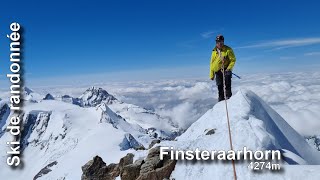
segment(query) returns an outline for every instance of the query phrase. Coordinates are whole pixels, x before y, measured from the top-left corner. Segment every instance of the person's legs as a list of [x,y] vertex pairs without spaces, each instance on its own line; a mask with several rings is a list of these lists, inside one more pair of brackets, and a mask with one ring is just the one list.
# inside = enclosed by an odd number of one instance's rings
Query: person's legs
[[223,85],[219,85],[218,88],[219,94],[218,101],[221,101],[225,99],[224,96],[224,94]]
[[[218,101],[221,101],[225,99],[224,96],[224,90],[223,77],[223,73],[220,71],[219,71],[215,73],[216,77],[216,84],[218,88],[218,95],[219,93]],[[232,73],[231,71],[227,71],[226,73],[225,71],[225,78],[226,92],[226,96],[228,100],[232,95],[231,84]]]
[[218,101],[220,101],[224,100],[224,96],[223,83],[223,75],[221,71],[219,71],[215,73],[216,79],[216,84],[218,88],[218,92],[219,98],[218,96]]
[[232,72],[230,71],[228,71],[225,76],[226,91],[226,96],[228,100],[232,95],[231,84]]

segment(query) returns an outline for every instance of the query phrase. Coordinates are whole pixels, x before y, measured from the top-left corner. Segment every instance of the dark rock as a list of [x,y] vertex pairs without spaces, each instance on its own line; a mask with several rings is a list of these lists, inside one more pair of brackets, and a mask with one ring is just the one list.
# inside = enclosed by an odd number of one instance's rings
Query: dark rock
[[149,152],[147,156],[147,158],[155,157],[156,156],[160,156],[160,146],[156,146],[158,147],[155,147],[149,150]]
[[103,161],[101,157],[97,156],[95,156],[93,160],[91,160],[83,166],[82,167],[83,174],[82,175],[81,179],[84,180],[103,180],[101,179],[108,180],[113,180],[114,178],[109,174],[108,173],[108,169],[105,162]]
[[128,165],[124,167],[120,177],[121,177],[122,180],[133,180],[137,179],[138,175],[139,177],[140,171],[140,167],[142,166],[136,166],[138,165],[130,164],[132,165]]
[[57,164],[57,161],[55,161],[49,164],[43,168],[37,173],[33,179],[34,180],[35,180],[47,174],[52,171],[50,168],[51,167]]
[[166,162],[164,166],[156,169],[152,171],[147,172],[143,174],[139,174],[141,175],[136,179],[139,180],[162,180],[166,178],[169,179],[171,174],[175,167],[176,163],[176,161],[172,160],[170,160]]
[[134,164],[131,164],[124,166],[120,177],[121,177],[122,180],[133,180],[137,179],[140,173],[140,169],[142,165],[144,162],[144,161],[142,158],[141,160],[137,160]]
[[134,149],[138,151],[139,150],[146,150],[146,148],[142,145],[134,148]]
[[64,95],[60,98],[65,98],[65,99],[69,98],[73,98],[69,95]]
[[132,164],[134,155],[130,153],[125,156],[126,157],[121,158],[119,164],[115,164],[113,163],[106,166],[106,164],[102,159],[101,157],[97,156],[95,156],[93,160],[91,160],[83,166],[82,167],[82,171],[83,173],[81,179],[84,180],[113,180],[120,175],[125,166]]
[[145,147],[140,143],[129,133],[128,133],[126,134],[125,135],[125,136],[123,140],[119,145],[122,151],[127,150],[132,148],[136,150],[145,150]]
[[[24,150],[30,143],[36,146],[39,145],[43,145],[43,142],[38,142],[40,141],[39,140],[46,131],[48,124],[50,120],[51,112],[31,111],[26,115],[26,119],[22,125],[21,138],[21,149]],[[32,133],[33,138],[31,140],[30,137]],[[44,142],[45,143],[47,143],[48,142]]]
[[79,99],[78,98],[74,98],[68,95],[63,95],[61,98],[62,101],[68,103],[76,105],[81,106],[81,103]]
[[151,127],[152,128],[148,128],[147,131],[147,132],[149,136],[154,138],[158,138],[158,133],[157,133],[155,128]]
[[10,108],[7,104],[3,104],[2,107],[0,105],[0,121],[3,120],[4,122],[0,122],[2,125],[2,123],[5,124],[5,120],[6,121],[9,115]]
[[155,139],[154,141],[153,139],[149,146],[149,150],[150,149],[156,144],[162,142],[158,139]]
[[96,156],[92,159],[94,160],[91,160],[83,166],[82,167],[82,171],[89,175],[90,174],[94,174],[94,170],[100,169],[101,168],[105,166],[106,166],[106,164],[102,159],[101,157],[97,156]]
[[32,91],[31,89],[27,87],[23,87],[23,91],[25,95],[31,95],[29,94],[33,93],[33,89]]
[[1,108],[1,104],[0,107],[0,139],[5,132],[5,130],[2,130],[6,123],[6,121],[8,118],[10,114],[10,108],[7,104],[3,104]]
[[135,161],[134,164],[140,166],[145,162],[144,159],[139,159]]
[[216,129],[216,128],[212,129],[207,129],[203,132],[205,132],[205,135],[211,135],[215,133]]
[[107,104],[111,104],[115,101],[117,100],[114,96],[110,95],[107,91],[101,88],[97,87],[89,87],[78,99],[80,100],[81,106],[86,107],[94,107],[103,102]]
[[141,166],[141,170],[140,173],[143,174],[152,171],[158,167],[162,166],[161,165],[160,154],[160,147],[158,146],[159,147],[152,148],[149,152],[146,159],[144,164]]
[[120,171],[122,171],[123,167],[125,166],[133,163],[133,159],[134,155],[132,153],[128,153],[125,157],[121,158],[119,164]]
[[119,164],[111,164],[107,166],[102,160],[101,158],[97,156],[92,160],[82,167],[83,174],[82,176],[82,180],[113,180],[120,175],[122,180],[161,180],[170,178],[170,176],[176,165],[176,161],[170,159],[170,153],[164,156],[163,160],[160,160],[160,148],[159,146],[149,150],[149,152],[145,160],[141,159],[138,160],[133,163],[133,159],[134,155],[129,152],[125,157],[121,158]]
[[119,165],[114,163],[112,163],[107,166],[107,170],[109,173],[111,177],[116,177],[120,175],[120,172]]
[[162,180],[165,178],[170,178],[170,176],[175,167],[176,161],[170,159],[170,151],[168,155],[165,155],[163,160],[160,160],[160,148],[158,145],[157,147],[150,149],[147,158],[145,159],[145,163],[142,164],[139,177],[138,176],[137,180],[150,180],[148,179],[157,180]]
[[46,95],[43,99],[44,100],[54,100],[54,97],[50,94],[49,93],[47,94]]
[[318,136],[311,136],[306,138],[306,139],[309,144],[310,145],[317,150],[320,151],[320,135]]

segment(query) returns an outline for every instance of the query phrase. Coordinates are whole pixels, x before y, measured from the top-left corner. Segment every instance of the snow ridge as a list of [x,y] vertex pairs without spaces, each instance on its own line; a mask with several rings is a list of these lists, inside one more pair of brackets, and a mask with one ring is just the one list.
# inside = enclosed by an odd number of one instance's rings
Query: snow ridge
[[275,137],[277,142],[276,147],[280,149],[284,149],[293,153],[301,157],[309,164],[320,164],[320,160],[319,153],[314,151],[300,134],[297,133],[282,117],[268,105],[259,97],[251,91],[245,91],[244,96],[247,100],[249,99],[251,109],[251,113],[259,119],[263,120],[266,127],[266,131]]

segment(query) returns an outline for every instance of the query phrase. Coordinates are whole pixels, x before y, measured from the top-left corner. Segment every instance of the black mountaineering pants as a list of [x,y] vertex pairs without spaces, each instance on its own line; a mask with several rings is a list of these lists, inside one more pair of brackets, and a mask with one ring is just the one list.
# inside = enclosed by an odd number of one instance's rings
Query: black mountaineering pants
[[[225,99],[224,97],[223,80],[223,73],[221,69],[220,71],[219,71],[215,73],[216,79],[216,84],[218,88],[218,95],[219,93],[218,101],[221,101]],[[226,96],[228,100],[232,95],[231,86],[232,71],[225,71],[225,78],[226,92]]]

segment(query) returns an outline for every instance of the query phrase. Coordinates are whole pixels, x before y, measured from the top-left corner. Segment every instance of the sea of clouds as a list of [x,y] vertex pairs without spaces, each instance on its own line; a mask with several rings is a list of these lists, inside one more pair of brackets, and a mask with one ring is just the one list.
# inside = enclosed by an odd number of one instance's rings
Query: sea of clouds
[[[209,109],[217,103],[217,91],[215,81],[204,79],[178,79],[173,80],[143,81],[128,82],[89,84],[84,86],[74,87],[69,86],[41,87],[28,87],[41,94],[51,93],[54,96],[67,94],[76,97],[80,96],[88,87],[93,85],[101,87],[117,98],[125,102],[137,105],[154,111],[162,116],[170,117],[180,127],[186,129]],[[234,94],[240,89],[248,89],[254,92],[270,105],[295,129],[304,136],[320,135],[320,72],[293,72],[291,73],[259,74],[247,75],[242,75],[240,79],[233,77],[232,90]],[[0,98],[4,98],[8,97],[8,93],[3,89],[0,94]]]
[[[234,94],[240,89],[248,89],[254,92],[270,105],[295,129],[303,136],[320,135],[320,72],[295,72],[293,73],[261,74],[243,75],[240,79],[233,77],[232,89]],[[170,117],[182,127],[186,128],[201,116],[217,102],[217,89],[214,81],[189,79],[190,80],[172,80],[151,82],[137,83],[127,87],[119,87],[109,88],[111,92],[117,95],[121,100],[152,109],[161,115]]]

